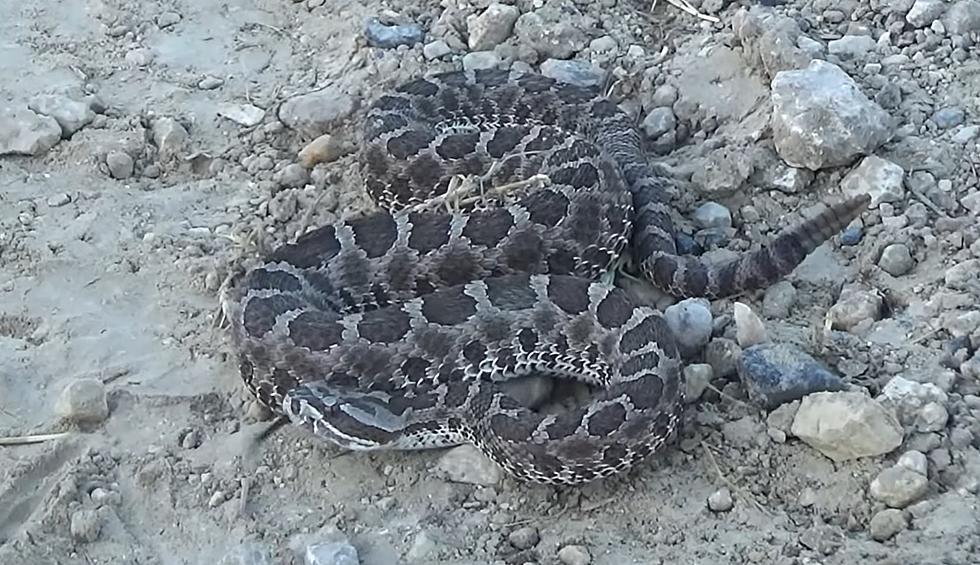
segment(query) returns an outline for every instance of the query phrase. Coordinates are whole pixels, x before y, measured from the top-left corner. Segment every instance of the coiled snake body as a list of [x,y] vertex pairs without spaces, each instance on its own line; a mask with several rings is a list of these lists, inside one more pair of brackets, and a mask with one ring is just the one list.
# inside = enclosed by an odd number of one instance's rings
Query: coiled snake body
[[[384,210],[315,229],[274,252],[223,292],[222,305],[230,323],[244,385],[263,404],[335,444],[354,450],[425,448],[471,442],[517,478],[540,482],[577,484],[623,471],[659,448],[677,429],[682,407],[681,364],[672,335],[657,310],[633,302],[624,291],[599,279],[625,255],[636,272],[672,295],[718,297],[764,286],[792,270],[807,254],[854,219],[868,202],[866,197],[848,199],[781,233],[767,246],[720,266],[677,254],[664,180],[655,175],[641,152],[640,138],[627,115],[596,90],[559,83],[539,75],[502,71],[452,72],[415,80],[379,97],[367,113],[359,155],[368,191]],[[585,381],[599,390],[588,404],[559,414],[542,414],[526,408],[505,393],[502,382],[532,373]],[[453,195],[459,175],[477,179],[485,197],[448,208],[425,205]],[[511,186],[507,195],[494,192],[500,186]],[[543,177],[544,183],[520,182]]]

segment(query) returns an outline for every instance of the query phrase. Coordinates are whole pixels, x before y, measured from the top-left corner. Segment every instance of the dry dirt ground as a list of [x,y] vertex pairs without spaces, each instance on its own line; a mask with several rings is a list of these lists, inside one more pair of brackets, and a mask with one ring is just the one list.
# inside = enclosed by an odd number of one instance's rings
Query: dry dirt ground
[[[455,482],[434,471],[442,452],[345,454],[286,427],[255,446],[250,439],[266,427],[244,397],[217,310],[217,287],[235,259],[315,225],[367,207],[348,153],[304,173],[286,169],[316,134],[282,126],[276,109],[293,96],[329,88],[347,95],[336,103],[335,139],[354,144],[353,125],[380,88],[425,72],[461,67],[467,15],[481,13],[487,3],[248,0],[46,0],[0,3],[0,107],[22,107],[37,94],[60,93],[98,109],[91,122],[41,155],[0,159],[0,437],[69,432],[67,436],[35,444],[0,446],[0,564],[301,563],[307,544],[343,538],[356,548],[360,564],[590,563],[614,565],[668,563],[980,563],[977,491],[977,389],[948,384],[950,423],[938,433],[909,435],[906,446],[889,455],[836,463],[800,441],[773,433],[766,414],[745,401],[735,376],[719,377],[690,410],[680,444],[624,476],[579,488],[532,487],[505,479],[489,486]],[[723,163],[737,171],[739,149],[711,143],[712,131],[766,145],[758,117],[767,113],[769,80],[747,63],[729,25],[738,4],[704,1],[722,22],[712,25],[663,3],[653,9],[632,1],[576,2],[555,2],[590,39],[611,36],[617,56],[592,59],[612,69],[628,57],[642,59],[624,74],[637,85],[626,97],[667,83],[677,88],[680,130],[663,161],[688,179],[716,150],[736,156]],[[914,248],[915,269],[903,276],[866,282],[888,297],[889,311],[871,338],[849,342],[854,349],[829,353],[810,346],[843,281],[858,281],[878,245],[868,233],[857,247],[828,244],[790,277],[798,292],[791,316],[765,321],[772,338],[801,345],[876,392],[891,375],[905,371],[965,379],[940,365],[946,330],[929,324],[933,296],[948,265],[968,257],[972,240],[948,236],[952,229],[928,240],[913,230],[889,236]],[[910,81],[940,77],[894,113],[921,135],[890,150],[907,172],[938,159],[960,197],[976,189],[976,143],[964,145],[921,124],[934,108],[958,99],[970,123],[977,115],[976,46],[961,47],[968,59],[910,59]],[[871,539],[869,522],[884,506],[867,494],[872,478],[910,448],[926,451],[931,467],[928,493],[901,513],[905,526],[883,543]],[[685,194],[682,210],[714,198],[736,213],[750,202],[771,225],[832,192],[847,168],[820,174],[809,192],[788,195],[747,185],[727,194]],[[811,24],[809,37],[823,42],[840,37],[842,24],[864,22],[877,38],[887,23],[888,6],[795,1],[778,9]],[[109,415],[104,421],[80,426],[59,418],[58,399],[66,384],[81,378],[100,379],[108,392]],[[432,33],[416,46],[384,49],[365,45],[364,20],[389,12]],[[155,133],[167,117],[189,134],[171,157]],[[257,123],[244,125],[221,115],[247,104],[266,111]],[[421,46],[444,37],[453,54],[429,61]],[[766,233],[739,219],[735,225],[753,243]],[[499,50],[503,60],[528,60],[526,49]],[[136,169],[129,177],[126,162],[106,163],[112,153],[128,155]],[[898,217],[917,200],[911,193],[893,206]],[[731,315],[731,301],[713,306],[716,317]],[[520,1],[522,14],[544,4]],[[762,295],[742,299],[758,307]]]

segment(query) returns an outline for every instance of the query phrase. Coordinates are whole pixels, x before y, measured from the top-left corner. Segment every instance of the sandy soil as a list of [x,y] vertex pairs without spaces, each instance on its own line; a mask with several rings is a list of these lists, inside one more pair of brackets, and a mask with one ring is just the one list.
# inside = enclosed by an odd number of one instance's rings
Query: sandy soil
[[[835,463],[799,441],[775,442],[767,432],[766,414],[747,404],[734,376],[713,381],[725,395],[710,392],[689,410],[689,423],[679,445],[625,476],[571,490],[510,482],[482,486],[453,482],[433,472],[442,452],[343,454],[292,429],[282,429],[257,446],[250,440],[265,427],[241,390],[224,328],[217,322],[217,287],[234,261],[302,229],[368,207],[347,155],[314,168],[307,187],[281,190],[282,170],[313,137],[282,126],[275,110],[290,97],[328,87],[347,94],[357,108],[330,133],[348,141],[360,111],[382,87],[425,72],[460,67],[458,57],[428,62],[421,47],[369,49],[361,33],[365,18],[391,10],[426,29],[465,28],[465,17],[482,9],[454,2],[295,3],[284,0],[77,0],[0,3],[0,106],[16,106],[41,93],[97,96],[106,108],[89,124],[39,157],[0,157],[0,437],[69,431],[68,437],[32,445],[0,446],[0,563],[63,564],[302,563],[297,548],[343,533],[365,565],[403,563],[701,563],[980,563],[977,493],[963,487],[962,475],[978,470],[977,441],[950,448],[946,431],[935,435],[952,458],[956,477],[934,474],[925,502],[906,510],[913,526],[884,543],[870,539],[868,521],[883,507],[868,496],[868,484],[894,457]],[[633,2],[565,3],[581,11],[591,37],[609,34],[623,46],[642,45],[686,103],[722,125],[720,135],[749,138],[767,114],[769,81],[745,62],[726,25],[737,5],[719,12],[724,22],[713,27],[664,4],[645,16],[645,7]],[[877,359],[859,342],[864,366],[894,363],[900,371],[939,373],[943,334],[917,313],[956,248],[923,248],[913,273],[870,284],[900,298],[888,325],[877,328]],[[791,276],[799,295],[791,317],[765,321],[772,338],[805,345],[837,298],[841,280],[858,280],[877,244],[867,236],[857,249],[828,244]],[[734,211],[751,202],[774,227],[788,211],[813,204],[832,191],[846,169],[821,174],[805,195],[751,189],[719,195],[684,194],[684,208],[713,197]],[[104,422],[79,427],[60,418],[55,408],[63,387],[79,378],[99,378],[107,388],[110,412]],[[697,127],[664,161],[682,172],[704,167],[716,146],[703,144]],[[152,123],[172,117],[190,134],[178,156],[169,159],[153,142]],[[957,161],[949,176],[960,186],[972,173],[946,137],[923,135],[924,153]],[[218,114],[243,103],[267,110],[260,123],[245,127]],[[942,96],[976,92],[977,75],[940,68],[953,84]],[[133,177],[112,179],[106,155],[122,150],[136,162]],[[733,492],[734,508],[715,513],[705,501],[722,488]],[[808,349],[838,366],[856,353]],[[894,152],[907,171],[915,168],[914,153],[906,143]],[[887,370],[861,372],[864,386],[881,387]],[[530,527],[540,539],[522,549],[512,533]],[[789,12],[810,17],[826,9],[795,1]],[[268,550],[268,561],[247,561],[242,548]],[[592,557],[580,562],[566,550],[577,544]],[[975,423],[967,406],[957,416],[964,427]],[[764,237],[764,229],[748,232],[751,241]],[[630,78],[641,88],[642,67]],[[714,308],[730,316],[730,301]],[[817,39],[834,26],[810,31]]]

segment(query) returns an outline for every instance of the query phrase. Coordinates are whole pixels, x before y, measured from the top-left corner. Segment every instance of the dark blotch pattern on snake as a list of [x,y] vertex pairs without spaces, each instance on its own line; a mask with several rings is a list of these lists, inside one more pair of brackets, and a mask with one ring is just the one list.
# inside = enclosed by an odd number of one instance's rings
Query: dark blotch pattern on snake
[[[720,266],[677,254],[664,179],[656,175],[641,152],[641,140],[629,117],[594,89],[562,84],[538,75],[503,71],[455,72],[416,80],[378,98],[367,113],[359,152],[368,191],[384,211],[318,228],[279,249],[223,291],[223,308],[230,323],[244,383],[260,402],[323,438],[348,449],[415,449],[471,442],[518,479],[571,485],[622,472],[661,447],[677,429],[682,410],[681,363],[672,335],[657,310],[633,302],[625,292],[599,279],[625,256],[634,271],[672,295],[719,297],[765,286],[791,271],[806,255],[853,220],[869,201],[863,196],[832,205],[818,215],[781,233],[768,245]],[[599,390],[588,404],[560,414],[542,414],[526,408],[504,393],[503,382],[535,373],[586,382]],[[452,195],[455,175],[475,176],[486,197],[457,207],[426,206]],[[513,189],[502,197],[492,189],[506,186]],[[545,183],[520,183],[544,174]]]

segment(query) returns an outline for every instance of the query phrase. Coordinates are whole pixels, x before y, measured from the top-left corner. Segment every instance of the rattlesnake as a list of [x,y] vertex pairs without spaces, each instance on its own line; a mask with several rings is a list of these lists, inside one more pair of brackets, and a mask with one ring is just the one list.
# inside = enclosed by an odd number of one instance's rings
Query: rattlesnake
[[[681,362],[671,333],[658,310],[634,302],[626,292],[603,279],[626,256],[629,268],[672,295],[719,297],[763,286],[792,270],[810,251],[847,225],[868,204],[865,196],[845,200],[777,236],[769,245],[721,266],[709,266],[696,257],[677,255],[665,185],[641,154],[641,139],[627,115],[596,89],[563,84],[539,75],[504,71],[450,72],[411,81],[378,98],[367,112],[359,154],[367,190],[383,210],[320,227],[273,251],[260,266],[233,281],[221,293],[245,386],[262,404],[333,443],[352,450],[417,449],[471,442],[517,478],[546,483],[577,484],[623,471],[662,446],[676,431],[682,409]],[[504,381],[533,373],[587,382],[599,390],[588,404],[556,415],[527,409],[504,392]],[[426,204],[446,198],[459,175],[475,177],[480,190],[517,183],[507,195],[493,193],[455,210]],[[547,183],[518,182],[542,174]]]

